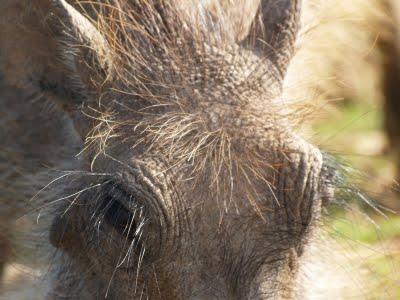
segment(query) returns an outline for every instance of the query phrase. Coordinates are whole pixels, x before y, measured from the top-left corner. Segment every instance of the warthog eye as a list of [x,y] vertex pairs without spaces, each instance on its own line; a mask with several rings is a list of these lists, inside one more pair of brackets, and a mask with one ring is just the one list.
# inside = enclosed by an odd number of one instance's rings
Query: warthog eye
[[117,201],[113,198],[110,197],[105,200],[107,202],[112,203],[106,211],[104,217],[108,224],[115,228],[116,231],[123,235],[127,235],[131,239],[133,239],[134,232],[136,231],[136,223],[134,219],[133,214],[129,211]]
[[129,194],[116,184],[109,184],[105,192],[104,199],[103,197],[100,211],[108,225],[114,228],[118,233],[131,240],[133,240],[139,236],[140,236],[141,230],[145,222],[145,218],[143,208],[137,201],[134,196]]

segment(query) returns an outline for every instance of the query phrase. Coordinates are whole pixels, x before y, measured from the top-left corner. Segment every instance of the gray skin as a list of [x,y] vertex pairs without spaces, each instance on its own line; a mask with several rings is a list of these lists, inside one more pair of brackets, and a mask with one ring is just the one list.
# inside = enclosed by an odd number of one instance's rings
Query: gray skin
[[[230,299],[293,299],[306,297],[300,270],[303,255],[320,215],[322,201],[331,192],[321,152],[293,132],[297,115],[280,100],[284,77],[292,55],[299,25],[300,1],[238,1],[234,3],[211,1],[203,7],[184,1],[98,1],[110,4],[87,12],[75,0],[72,6],[63,1],[38,0],[30,1],[3,0],[0,5],[0,50],[1,110],[7,114],[1,136],[6,137],[14,155],[20,148],[22,155],[13,161],[20,170],[1,178],[3,185],[24,186],[24,195],[17,197],[2,187],[2,208],[17,201],[23,207],[34,194],[33,204],[45,217],[44,231],[52,246],[43,244],[42,252],[53,253],[47,277],[49,299]],[[6,213],[1,225],[6,227],[21,210],[14,214]],[[11,155],[1,149],[4,160],[4,170],[8,170]],[[71,171],[54,175],[54,169]],[[18,115],[18,123],[13,125],[13,115]],[[47,110],[42,108],[46,103],[52,107]]]

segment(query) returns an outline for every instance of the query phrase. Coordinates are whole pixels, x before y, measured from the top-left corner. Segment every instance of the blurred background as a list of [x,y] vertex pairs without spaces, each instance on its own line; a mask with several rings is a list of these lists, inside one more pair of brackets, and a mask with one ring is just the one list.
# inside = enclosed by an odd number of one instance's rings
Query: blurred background
[[[312,109],[311,124],[302,129],[307,132],[312,141],[344,163],[345,169],[362,192],[354,199],[344,199],[350,202],[351,206],[331,206],[326,223],[326,232],[341,245],[344,260],[336,262],[334,267],[347,274],[350,280],[348,295],[345,299],[400,299],[400,153],[400,0],[305,0],[304,4],[303,29],[300,37],[299,50],[291,67],[287,83],[287,99],[297,98],[300,103],[307,103]],[[354,284],[353,279],[357,267],[366,277],[364,284]],[[331,256],[327,257],[332,260],[341,259]]]

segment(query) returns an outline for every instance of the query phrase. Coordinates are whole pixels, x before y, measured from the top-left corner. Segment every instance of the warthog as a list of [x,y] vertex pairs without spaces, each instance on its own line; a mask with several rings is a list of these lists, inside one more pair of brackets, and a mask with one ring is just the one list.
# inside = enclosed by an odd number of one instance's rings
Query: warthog
[[43,245],[49,251],[56,248],[48,272],[48,299],[97,299],[107,297],[113,299],[287,299],[307,297],[302,275],[303,258],[321,214],[322,205],[332,197],[332,185],[336,174],[321,151],[296,134],[297,126],[304,116],[304,107],[282,98],[285,75],[294,51],[300,16],[300,0],[195,1],[119,0],[68,3],[63,0],[3,0],[0,4],[0,73],[2,159],[1,194],[2,208],[9,207],[2,217],[2,226],[7,226],[27,205],[27,198],[44,221],[44,232],[51,245]]

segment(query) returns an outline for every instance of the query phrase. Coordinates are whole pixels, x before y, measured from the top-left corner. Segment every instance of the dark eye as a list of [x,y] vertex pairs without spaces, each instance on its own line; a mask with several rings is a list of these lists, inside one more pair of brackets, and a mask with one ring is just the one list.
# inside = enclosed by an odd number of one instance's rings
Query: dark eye
[[107,224],[112,227],[120,234],[130,240],[133,240],[140,235],[140,230],[145,222],[145,219],[143,211],[143,207],[140,206],[134,196],[129,194],[124,191],[117,185],[113,184],[109,184],[106,189],[102,201],[100,211]]
[[159,224],[154,217],[154,213],[147,204],[148,199],[145,199],[139,191],[137,196],[133,192],[128,192],[129,188],[113,181],[107,181],[102,187],[101,193],[96,204],[95,212],[92,216],[96,218],[95,225],[102,234],[100,237],[105,239],[106,242],[111,242],[112,246],[128,253],[134,252],[138,256],[147,261],[151,261],[156,258],[160,252],[161,246],[161,232]]
[[104,201],[108,202],[109,208],[106,209],[104,217],[107,223],[115,229],[119,233],[126,236],[130,239],[133,239],[137,226],[132,213],[119,203],[116,199],[111,197],[107,197]]

